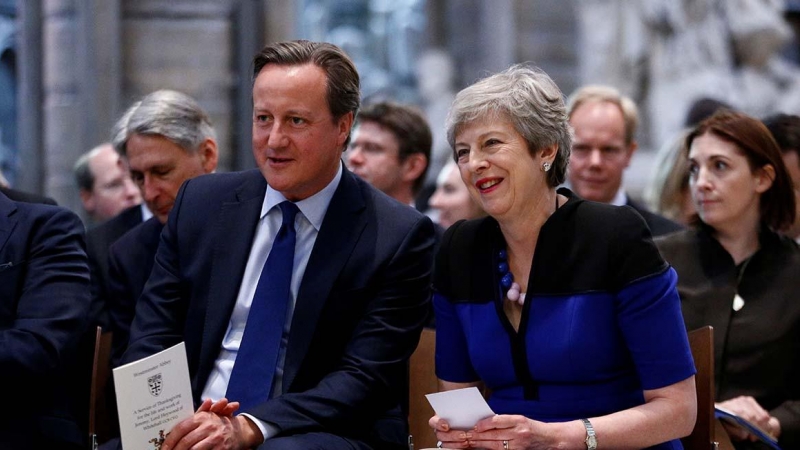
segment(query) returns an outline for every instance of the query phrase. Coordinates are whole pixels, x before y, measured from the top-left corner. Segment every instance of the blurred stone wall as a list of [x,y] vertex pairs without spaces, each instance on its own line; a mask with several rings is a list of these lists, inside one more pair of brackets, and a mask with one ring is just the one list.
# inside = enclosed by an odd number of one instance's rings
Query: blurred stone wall
[[[250,149],[250,62],[254,53],[269,41],[304,38],[300,24],[307,13],[304,0],[271,1],[267,0],[17,0],[19,41],[19,152],[21,163],[17,187],[54,197],[59,203],[79,212],[81,208],[71,169],[78,156],[109,137],[111,126],[130,103],[155,89],[178,89],[196,98],[212,117],[220,142],[220,171],[241,169],[254,166]],[[455,68],[453,89],[459,89],[479,78],[517,62],[530,61],[547,71],[567,95],[578,83],[574,0],[429,0],[425,6],[425,31],[421,39],[423,46],[443,49],[453,57]],[[323,5],[339,0],[324,0]]]
[[[20,47],[20,101],[26,104],[20,108],[21,158],[28,161],[37,160],[21,167],[19,188],[43,192],[74,211],[80,211],[81,207],[71,168],[79,155],[109,138],[111,126],[126,108],[139,97],[158,89],[176,89],[193,96],[209,113],[217,131],[220,150],[220,170],[229,170],[240,165],[237,159],[238,145],[245,141],[249,149],[249,136],[240,136],[231,124],[242,101],[236,95],[242,84],[249,85],[249,74],[239,76],[236,43],[242,38],[237,27],[242,21],[241,9],[258,2],[249,0],[18,0],[20,37],[26,41]],[[252,58],[252,51],[248,47],[246,58]]]

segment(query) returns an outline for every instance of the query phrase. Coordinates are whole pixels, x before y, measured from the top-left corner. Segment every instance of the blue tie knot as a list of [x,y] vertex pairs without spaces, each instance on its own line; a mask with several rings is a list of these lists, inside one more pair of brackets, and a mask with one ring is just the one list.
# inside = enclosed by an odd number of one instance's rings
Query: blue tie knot
[[282,214],[282,227],[289,227],[294,230],[294,221],[299,209],[295,203],[288,201],[283,201],[278,205],[281,210]]

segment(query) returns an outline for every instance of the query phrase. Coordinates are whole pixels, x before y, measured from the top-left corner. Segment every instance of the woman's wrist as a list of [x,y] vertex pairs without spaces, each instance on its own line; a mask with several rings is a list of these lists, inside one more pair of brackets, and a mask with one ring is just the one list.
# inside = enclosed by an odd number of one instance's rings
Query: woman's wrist
[[586,450],[587,447],[585,441],[587,434],[586,429],[581,420],[557,423],[552,423],[553,426],[551,435],[556,444],[555,448],[567,450]]

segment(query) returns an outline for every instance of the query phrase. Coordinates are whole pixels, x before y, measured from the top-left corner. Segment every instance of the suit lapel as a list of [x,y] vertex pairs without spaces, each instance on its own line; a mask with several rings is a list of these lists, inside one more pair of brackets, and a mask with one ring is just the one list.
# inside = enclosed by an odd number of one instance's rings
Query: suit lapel
[[295,305],[284,366],[283,389],[284,394],[291,385],[307,352],[319,319],[321,311],[331,292],[333,286],[354,248],[366,224],[365,203],[362,191],[354,175],[344,169],[340,184],[333,197],[327,211],[308,262]]
[[256,171],[248,172],[249,176],[236,191],[235,201],[222,203],[210,238],[214,244],[208,294],[206,298],[207,305],[200,356],[199,379],[205,380],[219,353],[221,345],[237,296],[259,218],[266,188],[266,180]]

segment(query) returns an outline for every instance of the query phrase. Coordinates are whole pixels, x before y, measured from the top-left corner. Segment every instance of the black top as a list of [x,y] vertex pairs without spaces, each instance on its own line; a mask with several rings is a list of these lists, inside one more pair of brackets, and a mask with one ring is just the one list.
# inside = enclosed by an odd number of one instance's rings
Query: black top
[[[664,257],[678,271],[678,286],[684,319],[689,330],[708,325],[714,326],[716,400],[721,401],[744,395],[752,396],[781,423],[782,432],[779,443],[784,448],[799,448],[800,438],[800,250],[795,242],[764,228],[759,236],[760,248],[745,265],[736,265],[728,252],[712,236],[710,228],[704,226],[696,230],[686,230],[656,241]],[[733,299],[738,294],[745,302],[740,311],[732,311]]]

